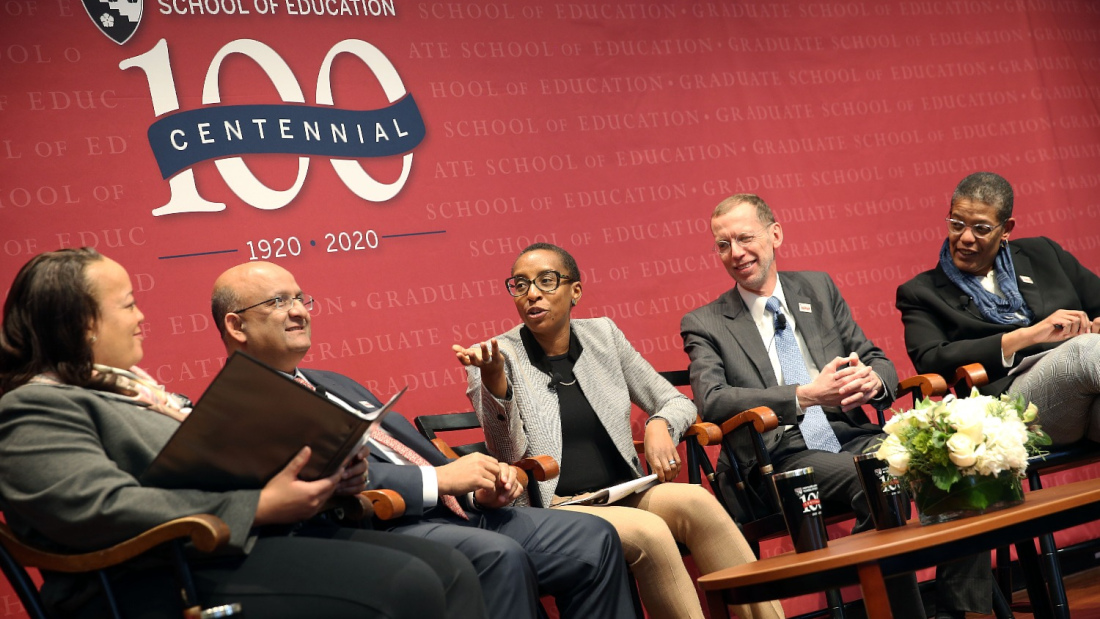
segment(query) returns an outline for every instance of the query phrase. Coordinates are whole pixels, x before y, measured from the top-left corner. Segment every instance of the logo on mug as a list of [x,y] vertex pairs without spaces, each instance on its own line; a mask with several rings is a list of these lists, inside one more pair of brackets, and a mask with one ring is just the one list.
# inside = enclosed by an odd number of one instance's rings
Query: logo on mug
[[804,514],[812,514],[820,512],[822,510],[819,491],[817,483],[816,484],[795,488],[795,492],[800,498],[802,502],[802,510]]
[[884,467],[874,470],[879,481],[881,494],[896,494],[901,492],[900,480],[896,477],[889,474],[888,467]]

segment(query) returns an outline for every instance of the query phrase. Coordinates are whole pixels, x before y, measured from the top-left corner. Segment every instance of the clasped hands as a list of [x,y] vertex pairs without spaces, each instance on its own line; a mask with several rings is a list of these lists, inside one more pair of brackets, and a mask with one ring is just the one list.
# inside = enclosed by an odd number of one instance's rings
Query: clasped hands
[[844,411],[848,411],[867,403],[880,393],[883,386],[879,377],[872,369],[861,362],[857,354],[853,352],[848,357],[838,357],[824,366],[818,375],[811,383],[798,386],[796,393],[799,404],[803,409],[813,405],[839,407]]
[[479,506],[489,509],[495,509],[512,504],[525,490],[517,481],[517,468],[482,453],[472,453],[452,461],[436,468],[439,494],[459,496],[472,491]]

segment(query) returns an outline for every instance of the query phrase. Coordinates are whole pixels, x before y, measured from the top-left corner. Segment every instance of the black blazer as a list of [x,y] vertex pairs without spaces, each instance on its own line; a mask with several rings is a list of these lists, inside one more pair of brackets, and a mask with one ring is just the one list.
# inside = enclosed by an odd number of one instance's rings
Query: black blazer
[[[920,274],[897,288],[896,307],[901,311],[907,351],[918,373],[938,373],[950,379],[959,366],[977,362],[983,364],[991,383],[981,390],[984,394],[997,395],[1007,390],[1014,378],[1003,365],[1001,353],[1001,335],[1021,327],[1017,325],[1002,325],[986,321],[968,295],[948,279],[939,264],[935,268]],[[1009,243],[1021,295],[1038,322],[1059,309],[1084,310],[1091,319],[1100,315],[1100,278],[1082,265],[1075,257],[1047,237],[1018,239]],[[1016,366],[1026,356],[1055,347],[1057,342],[1028,347],[1018,352],[1014,360]]]

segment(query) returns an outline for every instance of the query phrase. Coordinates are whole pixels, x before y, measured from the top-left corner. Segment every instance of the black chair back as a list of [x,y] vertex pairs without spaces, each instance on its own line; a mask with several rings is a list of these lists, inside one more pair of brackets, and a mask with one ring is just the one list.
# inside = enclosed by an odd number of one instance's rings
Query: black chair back
[[[430,441],[438,439],[437,433],[456,431],[481,430],[475,411],[419,416],[414,419],[414,423],[420,433]],[[485,441],[476,441],[470,443],[455,445],[448,443],[452,450],[461,456],[473,453],[489,454]]]
[[[42,604],[37,587],[26,569],[16,561],[7,548],[0,544],[0,567],[12,588],[18,596],[27,614],[30,619],[49,619]],[[5,523],[3,527],[10,533]]]

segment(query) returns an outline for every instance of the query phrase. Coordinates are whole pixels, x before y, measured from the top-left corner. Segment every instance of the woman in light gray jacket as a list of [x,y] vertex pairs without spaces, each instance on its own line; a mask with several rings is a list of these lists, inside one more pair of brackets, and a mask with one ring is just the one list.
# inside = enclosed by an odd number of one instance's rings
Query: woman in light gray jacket
[[[539,243],[526,248],[517,259],[506,283],[523,324],[488,342],[466,348],[455,345],[456,358],[468,368],[468,395],[484,428],[489,449],[501,461],[514,461],[533,454],[549,454],[561,464],[560,477],[540,483],[540,501],[545,508],[565,498],[641,477],[641,467],[634,447],[630,419],[633,402],[649,415],[645,428],[645,458],[659,482],[672,482],[682,466],[675,446],[697,415],[694,405],[646,362],[609,318],[571,320],[571,310],[581,298],[580,272],[573,257],[561,247]],[[706,489],[689,484],[657,483],[610,506],[561,506],[605,518],[615,526],[650,617],[677,619],[703,616],[698,595],[680,557],[676,542],[687,544],[702,574],[756,560],[731,518]],[[741,618],[774,618],[784,616],[777,601],[740,607],[736,611]]]

